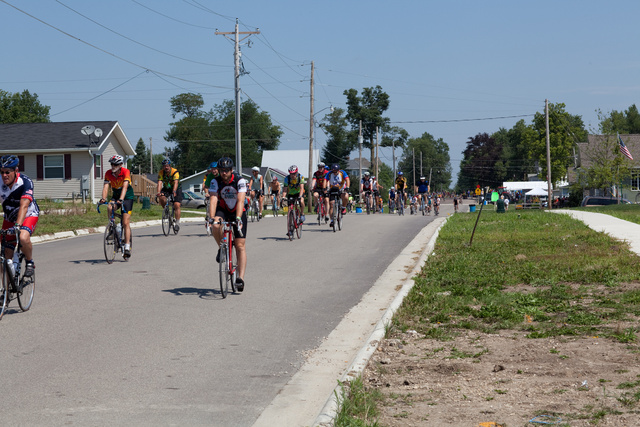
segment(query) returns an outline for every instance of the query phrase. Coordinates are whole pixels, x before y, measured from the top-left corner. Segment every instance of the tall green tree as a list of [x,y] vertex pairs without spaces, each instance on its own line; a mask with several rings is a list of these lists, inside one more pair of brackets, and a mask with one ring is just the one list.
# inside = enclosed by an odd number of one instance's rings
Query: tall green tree
[[[452,176],[449,151],[449,146],[442,138],[436,139],[430,134],[425,132],[421,137],[408,139],[406,146],[403,151],[403,159],[400,161],[398,170],[402,170],[406,178],[411,192],[413,192],[413,183],[418,182],[421,175],[426,177],[427,180],[431,179],[430,184],[433,191],[446,189],[450,188]],[[420,169],[420,158],[422,155],[422,173]],[[415,171],[414,168],[414,155],[415,157]]]
[[381,86],[378,85],[374,88],[364,88],[360,96],[356,89],[349,89],[344,91],[347,101],[347,113],[346,117],[351,126],[351,135],[358,136],[361,121],[362,127],[363,144],[365,148],[369,148],[371,151],[370,160],[373,165],[375,152],[374,152],[376,133],[376,127],[381,133],[389,127],[390,118],[383,117],[383,113],[388,109],[390,104],[389,95],[382,90]]
[[37,93],[31,94],[27,89],[20,93],[11,93],[6,91],[0,90],[0,123],[43,123],[50,122],[49,112],[51,107],[43,105],[39,102]]
[[534,131],[531,126],[526,125],[524,120],[520,120],[510,130],[501,129],[493,134],[497,144],[501,145],[503,150],[502,155],[502,160],[504,167],[504,181],[523,181],[527,180],[529,174],[537,173],[536,162],[531,159],[530,151],[526,141],[534,136]]
[[600,131],[609,134],[619,133],[622,134],[640,134],[640,113],[634,103],[628,109],[623,112],[613,110],[608,115],[604,115],[599,109],[598,113],[600,120]]
[[496,187],[502,185],[505,169],[502,162],[503,146],[498,143],[494,137],[486,133],[479,133],[467,141],[467,146],[463,153],[463,159],[461,163],[456,186],[456,191],[463,191],[473,189],[478,185],[483,186]]
[[137,143],[135,148],[136,154],[133,158],[131,162],[131,168],[133,173],[150,173],[150,154],[142,138],[140,138]]
[[356,147],[356,142],[351,139],[346,127],[348,123],[345,114],[345,110],[340,108],[335,108],[333,111],[325,116],[320,125],[321,129],[326,133],[327,137],[326,143],[322,151],[321,158],[324,163],[328,165],[338,163],[342,169],[346,169],[350,153]]
[[[549,126],[551,177],[552,183],[554,184],[565,178],[567,174],[568,167],[573,165],[574,159],[574,149],[577,142],[586,141],[587,135],[581,116],[572,115],[565,111],[565,104],[564,103],[549,104]],[[545,114],[539,112],[534,115],[532,127],[533,132],[527,136],[526,142],[530,148],[530,158],[539,163],[539,178],[546,180],[547,174],[546,133]]]

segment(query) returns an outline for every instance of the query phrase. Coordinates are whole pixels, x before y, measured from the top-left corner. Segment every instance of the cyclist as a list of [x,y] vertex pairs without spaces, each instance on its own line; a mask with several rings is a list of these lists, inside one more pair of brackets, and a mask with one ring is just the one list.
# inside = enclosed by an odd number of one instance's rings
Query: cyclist
[[418,208],[418,199],[416,195],[409,195],[410,205],[410,210],[411,214],[417,214]]
[[[325,182],[327,173],[325,164],[321,162],[317,164],[318,170],[313,174],[311,187],[313,196],[316,203],[316,208],[318,208],[318,203],[324,203],[325,207],[325,214],[329,212],[328,198],[325,193]],[[328,221],[329,217],[325,215],[325,223]]]
[[421,176],[419,182],[417,186],[416,191],[418,195],[418,201],[419,205],[423,199],[426,205],[426,198],[427,194],[429,191],[429,185],[424,176]]
[[[29,177],[19,172],[19,158],[14,155],[5,155],[0,158],[0,165],[3,184],[0,190],[0,202],[3,208],[4,216],[2,227],[3,231],[14,226],[19,235],[22,253],[27,261],[24,275],[30,277],[34,275],[35,268],[32,244],[30,238],[35,228],[39,218],[39,208],[33,196],[33,182]],[[5,246],[5,255],[6,259],[12,259],[15,247],[11,242]],[[12,241],[11,237],[7,236],[7,240]]]
[[275,198],[274,202],[278,208],[279,205],[280,207],[280,201],[279,194],[281,189],[281,185],[276,175],[274,175],[271,184],[270,182],[270,186],[271,196]]
[[433,205],[434,207],[434,213],[435,215],[439,215],[439,209],[441,201],[440,197],[436,194],[434,197]]
[[181,214],[180,206],[183,199],[182,190],[179,180],[179,174],[177,170],[171,167],[171,162],[168,158],[162,161],[162,168],[158,176],[157,196],[162,207],[165,207],[167,199],[170,195],[173,195],[174,202],[173,202],[176,221],[174,226],[175,232],[179,231],[180,218]]
[[[455,194],[453,200],[454,208],[454,212],[458,212],[459,204],[458,196],[456,195]],[[505,200],[507,200],[506,198]]]
[[109,188],[110,186],[112,190],[112,200],[116,205],[114,206],[110,203],[107,207],[109,216],[111,216],[112,209],[117,209],[120,205],[122,208],[122,219],[124,238],[124,249],[123,256],[128,259],[131,255],[130,246],[131,237],[130,220],[135,198],[131,180],[131,174],[129,170],[123,167],[124,158],[119,155],[113,155],[109,161],[111,168],[105,174],[102,196],[99,203],[105,203]]
[[251,199],[254,200],[257,196],[259,203],[259,208],[258,215],[261,220],[262,216],[263,204],[264,199],[263,192],[264,185],[263,180],[263,176],[259,173],[260,169],[255,165],[252,169],[252,176],[249,182],[249,188],[251,192]]
[[[302,213],[300,219],[301,223],[305,221],[304,208],[304,177],[298,172],[298,168],[295,164],[288,168],[289,175],[285,177],[284,182],[283,197],[287,197],[289,199],[299,198]],[[290,204],[288,208],[292,208],[292,204]]]
[[377,180],[375,176],[371,176],[372,182],[372,187],[375,204],[380,212],[382,212],[382,204],[383,206],[382,200],[380,196],[380,190],[384,189],[384,188]]
[[370,172],[365,171],[361,180],[359,191],[361,199],[369,202],[370,209],[373,210],[375,209],[373,202],[372,196],[373,190],[373,180],[371,179]]
[[396,196],[395,187],[391,186],[389,190],[389,213],[393,213],[395,208],[395,202]]
[[406,189],[407,183],[402,171],[397,171],[397,177],[395,181],[395,187],[397,191],[396,197],[402,200],[396,202],[397,206],[401,202],[406,205],[407,196],[406,195]]
[[205,177],[203,181],[203,191],[202,191],[204,194],[206,199],[210,198],[209,197],[209,188],[211,181],[212,180],[219,176],[219,174],[217,166],[217,162],[212,162],[209,166],[209,172]]
[[[344,170],[341,170],[339,164],[333,164],[330,172],[327,174],[325,182],[325,190],[328,190],[328,194],[331,201],[338,197],[341,197],[343,205],[342,214],[346,214],[346,207],[349,201],[347,192],[345,190],[350,186],[350,180],[347,174]],[[333,218],[333,204],[330,204],[329,211],[330,217]],[[333,219],[330,224],[330,227],[333,227]]]
[[[245,245],[247,230],[247,219],[245,207],[247,188],[247,182],[241,175],[233,171],[233,162],[231,158],[223,157],[217,163],[220,175],[211,181],[209,189],[210,198],[209,213],[213,223],[213,235],[219,247],[224,233],[220,223],[221,219],[228,222],[236,221],[237,225],[234,231],[234,243],[236,250],[238,264],[237,269],[236,287],[239,292],[244,291],[244,276],[247,262]],[[220,262],[220,248],[216,257],[216,262]],[[241,236],[239,230],[243,232]]]
[[426,208],[427,210],[427,215],[430,215],[432,206],[432,199],[431,195],[428,195],[427,198]]

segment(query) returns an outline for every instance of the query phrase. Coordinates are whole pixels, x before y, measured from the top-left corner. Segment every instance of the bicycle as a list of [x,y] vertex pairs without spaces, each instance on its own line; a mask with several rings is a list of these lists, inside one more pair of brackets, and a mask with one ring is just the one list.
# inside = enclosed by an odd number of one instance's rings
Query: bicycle
[[303,224],[300,220],[301,215],[300,198],[296,196],[297,197],[287,197],[288,210],[287,227],[287,234],[290,241],[293,240],[294,231],[298,239],[300,239],[302,234],[302,224]]
[[436,216],[439,215],[439,204],[435,203],[434,204],[434,213]]
[[[230,286],[233,293],[236,293],[236,284],[235,286],[237,267],[237,255],[234,246],[234,238],[233,227],[237,227],[237,221],[230,222],[222,220],[213,223],[221,225],[223,233],[220,243],[219,272],[220,289],[222,297],[226,298]],[[242,230],[238,230],[239,236],[243,235]]]
[[[26,260],[23,254],[20,250],[20,244],[17,230],[13,227],[5,230],[0,230],[2,238],[2,243],[0,251],[0,263],[2,266],[2,277],[0,291],[0,320],[6,311],[11,300],[17,299],[20,308],[23,312],[28,311],[31,306],[33,300],[35,289],[35,270],[31,277],[26,277],[21,273],[26,270]],[[5,258],[5,235],[15,234],[16,240],[16,247],[14,253],[13,259],[9,259]]]
[[393,214],[395,211],[395,199],[391,198],[389,198],[388,206],[389,208],[389,214]]
[[318,222],[318,225],[322,225],[322,221],[328,222],[324,219],[327,218],[327,214],[325,205],[324,200],[324,196],[321,194],[319,194],[317,199],[316,200],[316,207],[318,214],[317,218]]
[[274,194],[273,193],[271,197],[272,199],[272,212],[274,217],[278,216],[278,205],[277,196]]
[[397,212],[399,216],[404,216],[404,196],[399,193],[396,196],[396,198]]
[[176,227],[176,222],[174,208],[174,199],[172,194],[167,197],[167,200],[163,211],[162,218],[162,229],[165,236],[168,236],[171,230],[173,229],[174,234],[178,234],[178,229]]
[[256,196],[252,198],[252,201],[250,206],[250,210],[249,214],[251,218],[252,223],[253,222],[257,220],[258,222],[260,221],[259,208],[259,195],[256,191]]
[[341,193],[332,193],[330,197],[330,202],[333,206],[332,221],[332,227],[334,232],[342,229],[342,221],[343,217],[342,208],[342,202]]
[[[108,264],[111,264],[115,258],[116,253],[122,253],[124,261],[128,261],[129,257],[124,255],[124,225],[122,221],[122,212],[117,212],[118,208],[114,205],[111,210],[111,214],[109,218],[109,222],[105,229],[103,242],[105,258]],[[132,250],[133,242],[133,236],[131,232],[130,241],[130,250]],[[100,214],[100,206],[107,203],[97,204],[97,210]],[[120,223],[116,223],[116,218],[120,218]],[[121,210],[122,206],[120,205],[119,209]]]
[[209,215],[210,198],[209,197],[205,197],[205,209],[206,213],[205,218],[205,223],[206,233],[209,238],[212,235],[210,219],[211,219]]
[[425,205],[424,194],[421,198],[420,207],[420,211],[421,211],[423,216],[426,215],[426,207]]
[[365,191],[364,194],[366,211],[368,215],[371,213],[372,208],[371,193],[372,195],[371,191]]

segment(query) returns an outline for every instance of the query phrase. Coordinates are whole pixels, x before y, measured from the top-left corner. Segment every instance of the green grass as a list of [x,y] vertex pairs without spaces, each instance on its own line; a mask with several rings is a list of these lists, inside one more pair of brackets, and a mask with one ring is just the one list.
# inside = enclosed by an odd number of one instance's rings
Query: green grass
[[[92,204],[54,202],[50,200],[38,201],[41,211],[37,226],[34,232],[34,236],[64,231],[71,231],[86,228],[92,228],[102,226],[107,223],[107,215],[106,206],[101,206],[101,213],[96,212],[96,205]],[[142,210],[142,204],[138,203],[134,203],[132,215],[132,221],[139,221],[160,219],[162,215],[162,208],[158,205],[152,204],[148,210]],[[183,210],[182,217],[197,217],[202,215],[185,212]],[[65,210],[61,214],[60,210]]]
[[625,220],[636,223],[640,224],[640,204],[625,204],[621,205],[614,205],[595,207],[585,207],[575,208],[575,210],[580,210],[590,212],[594,212],[606,214]]
[[[542,211],[533,210],[514,213],[498,214],[492,211],[483,211],[471,245],[469,243],[477,214],[451,216],[441,230],[433,252],[415,279],[415,285],[385,329],[385,338],[391,338],[410,329],[418,331],[427,339],[451,340],[467,329],[494,334],[506,329],[523,331],[529,339],[566,336],[601,336],[624,343],[637,342],[637,318],[640,314],[640,257],[630,251],[627,245],[595,231],[566,215],[555,215]],[[640,392],[636,388],[640,382],[634,382],[622,386],[630,390],[621,397],[630,408],[640,401]],[[623,205],[603,208],[604,213],[616,212],[618,216],[640,214],[640,206]],[[478,357],[470,353],[461,352],[453,347],[450,358]],[[611,411],[599,413],[588,411],[583,416],[597,421]],[[378,397],[368,399],[375,404],[385,399]],[[626,322],[630,327],[620,327],[621,322]],[[493,400],[494,396],[487,396],[485,400]],[[499,395],[506,390],[495,390]]]
[[377,403],[383,400],[382,394],[376,390],[370,391],[366,391],[361,376],[359,376],[348,383],[340,383],[340,394],[336,396],[338,400],[339,407],[339,411],[334,421],[334,427],[378,427],[377,417],[379,413],[377,407]]

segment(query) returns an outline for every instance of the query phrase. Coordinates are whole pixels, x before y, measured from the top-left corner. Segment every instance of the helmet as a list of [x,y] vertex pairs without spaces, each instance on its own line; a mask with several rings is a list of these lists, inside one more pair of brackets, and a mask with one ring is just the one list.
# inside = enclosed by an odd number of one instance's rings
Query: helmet
[[209,169],[211,169],[217,168],[217,162],[212,162],[211,164],[210,162]]
[[402,171],[398,171],[397,175],[398,173],[398,176],[402,176],[403,174],[403,172]]
[[370,172],[366,171],[364,173],[365,178],[366,177],[370,176]]
[[261,170],[256,166],[255,165],[252,169],[252,171],[254,171],[258,172]]
[[423,176],[419,178],[421,179],[419,180],[423,180],[427,179]]
[[118,155],[114,155],[109,159],[109,163],[113,165],[122,165],[124,160],[122,156]]
[[294,174],[298,172],[298,167],[295,165],[293,165],[289,167],[288,171],[290,174]]
[[337,164],[333,164],[332,166],[332,170],[334,171],[338,171],[340,168],[341,167]]
[[171,165],[171,161],[168,159],[164,159],[162,162],[162,166],[169,165]]
[[4,155],[0,160],[1,164],[0,166],[3,168],[14,168],[18,167],[19,163],[19,160],[17,156],[13,155]]
[[375,180],[377,178],[374,176],[370,177]]
[[272,181],[278,181],[278,177],[275,175],[274,174]]
[[325,163],[321,162],[319,162],[317,166],[319,168],[323,168],[325,167]]
[[227,157],[223,157],[219,159],[217,163],[219,168],[233,168],[233,161],[231,158]]

